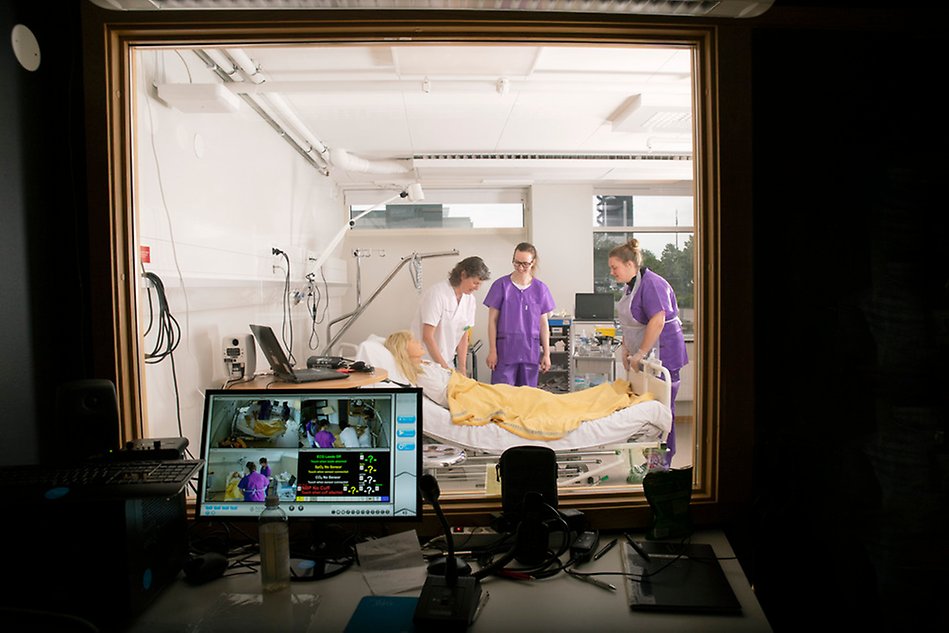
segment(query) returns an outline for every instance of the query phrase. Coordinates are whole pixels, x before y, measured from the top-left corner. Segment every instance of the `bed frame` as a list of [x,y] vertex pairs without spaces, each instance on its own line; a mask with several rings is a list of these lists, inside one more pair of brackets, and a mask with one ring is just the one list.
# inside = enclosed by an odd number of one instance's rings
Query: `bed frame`
[[[617,475],[622,473],[622,483],[640,483],[651,452],[657,452],[661,445],[659,441],[610,444],[593,448],[556,451],[558,469],[558,488],[592,486],[617,482]],[[498,455],[486,452],[475,452],[465,449],[461,456],[447,456],[445,461],[436,465],[430,462],[428,471],[437,476],[441,485],[447,490],[479,488],[483,486],[488,494],[497,483],[490,480],[495,471]],[[650,358],[641,362],[641,371],[627,373],[627,379],[636,393],[651,393],[659,401],[668,406],[671,401],[671,381],[669,372],[659,361]]]

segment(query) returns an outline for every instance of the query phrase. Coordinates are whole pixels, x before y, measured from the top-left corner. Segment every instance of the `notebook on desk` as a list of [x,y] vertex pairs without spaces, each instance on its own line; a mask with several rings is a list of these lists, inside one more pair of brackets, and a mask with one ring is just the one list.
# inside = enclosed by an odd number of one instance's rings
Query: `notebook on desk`
[[295,369],[291,366],[287,357],[270,327],[250,324],[250,328],[268,361],[276,377],[283,382],[292,383],[299,383],[343,379],[347,378],[348,374],[338,372],[334,369],[322,367],[302,369]]
[[640,545],[649,557],[648,562],[627,543],[622,543],[624,571],[628,574],[626,578],[627,595],[630,607],[634,610],[691,613],[741,614],[741,606],[710,545],[706,544],[684,544],[646,541]]

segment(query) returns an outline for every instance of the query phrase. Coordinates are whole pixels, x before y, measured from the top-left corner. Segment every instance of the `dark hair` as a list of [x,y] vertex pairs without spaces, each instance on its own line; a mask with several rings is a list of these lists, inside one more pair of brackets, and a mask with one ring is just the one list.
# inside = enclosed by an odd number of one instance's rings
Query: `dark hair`
[[267,458],[265,457],[261,457],[259,460],[260,463],[263,464],[267,463]]
[[642,251],[636,238],[631,238],[628,242],[614,247],[609,253],[608,258],[617,258],[626,263],[631,262],[635,263],[638,269],[642,266],[643,256]]
[[462,278],[462,272],[467,278],[476,277],[482,280],[486,280],[490,278],[490,272],[482,259],[476,256],[472,256],[464,259],[457,263],[450,273],[449,277],[449,281],[452,286],[458,286]]
[[256,465],[253,461],[249,461],[246,465],[247,468],[252,472],[256,471]]

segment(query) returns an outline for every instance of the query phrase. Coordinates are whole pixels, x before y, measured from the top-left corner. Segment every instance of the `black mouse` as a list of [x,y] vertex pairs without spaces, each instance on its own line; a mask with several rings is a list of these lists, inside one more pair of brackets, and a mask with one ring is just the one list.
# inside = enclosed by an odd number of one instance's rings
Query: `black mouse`
[[210,552],[188,559],[182,566],[187,581],[192,584],[199,585],[210,581],[222,576],[228,565],[228,558],[220,553]]
[[374,367],[368,365],[363,361],[356,361],[350,365],[350,370],[360,372],[372,372]]

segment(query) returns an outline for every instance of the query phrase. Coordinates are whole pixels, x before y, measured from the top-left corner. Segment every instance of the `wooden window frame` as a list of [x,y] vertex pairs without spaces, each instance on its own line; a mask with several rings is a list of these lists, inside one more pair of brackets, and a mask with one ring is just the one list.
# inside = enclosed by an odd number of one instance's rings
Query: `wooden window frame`
[[[741,339],[723,337],[726,312],[751,282],[749,273],[728,297],[723,292],[723,271],[750,260],[750,248],[739,248],[726,257],[722,230],[719,111],[719,28],[715,25],[607,16],[471,12],[263,11],[111,12],[83,3],[83,31],[89,182],[89,223],[94,323],[93,362],[99,375],[114,378],[118,393],[123,441],[142,436],[144,387],[136,304],[137,260],[133,211],[134,156],[132,48],[141,47],[315,43],[432,42],[578,44],[608,46],[647,44],[689,45],[694,52],[695,174],[696,236],[696,416],[702,416],[701,437],[697,437],[696,482],[692,492],[693,519],[699,524],[725,520],[736,501],[747,500],[750,488],[751,455],[752,368],[724,364],[723,339],[730,349],[741,349]],[[600,527],[643,525],[649,520],[649,508],[641,491],[605,494],[593,492],[567,497],[562,505],[583,508]],[[448,513],[480,524],[499,504],[495,501],[456,501],[447,506]],[[727,377],[744,375],[745,400],[729,398],[724,387]],[[739,165],[751,143],[737,143]],[[751,231],[749,225],[738,222],[739,234]],[[750,359],[750,353],[736,356],[737,363]],[[739,191],[740,202],[747,203],[747,192]],[[722,463],[733,463],[724,477]],[[728,99],[739,107],[740,97]]]

